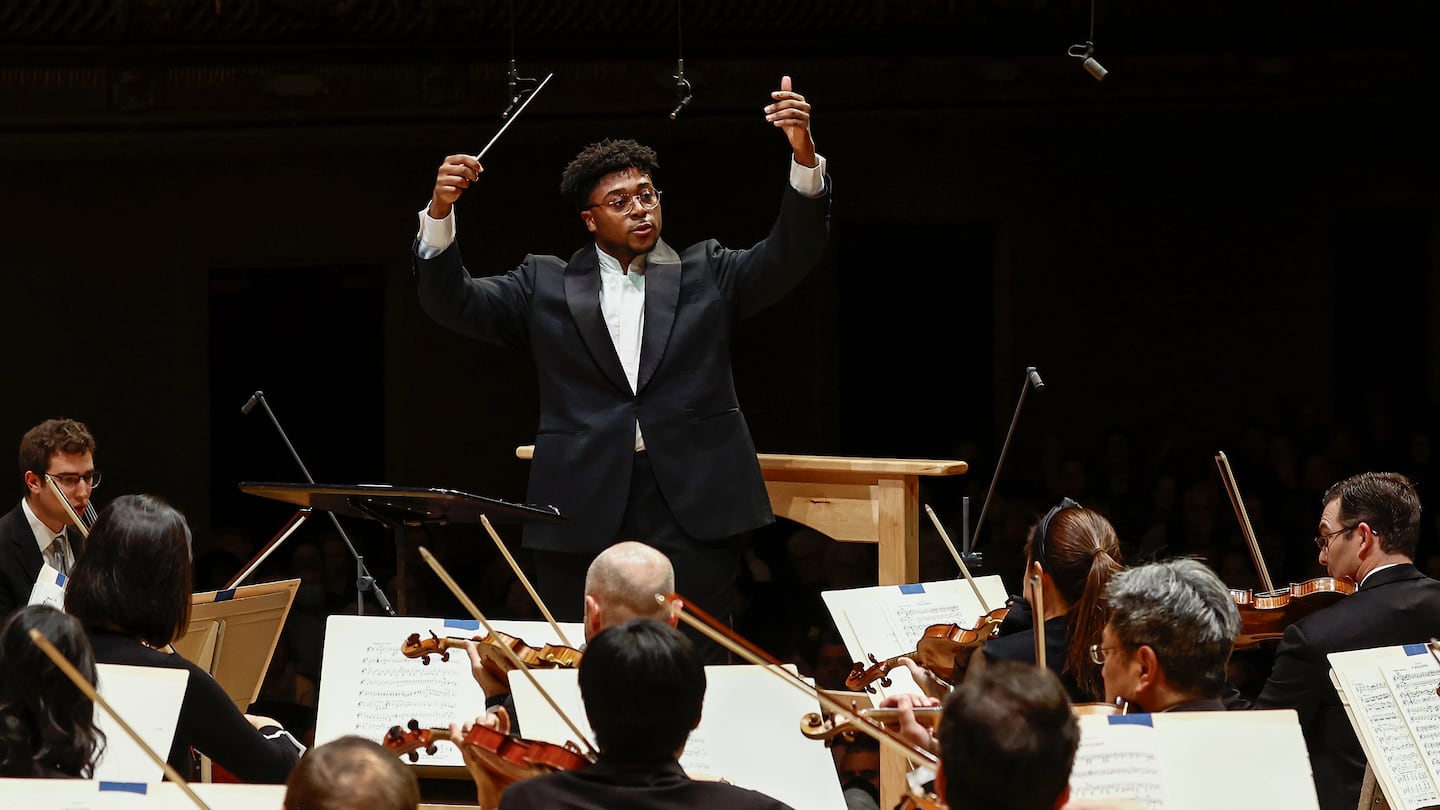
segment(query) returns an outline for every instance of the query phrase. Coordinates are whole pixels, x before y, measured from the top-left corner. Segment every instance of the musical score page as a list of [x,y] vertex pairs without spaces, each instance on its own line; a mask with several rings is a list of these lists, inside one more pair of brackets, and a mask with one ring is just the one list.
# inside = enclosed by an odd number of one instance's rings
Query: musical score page
[[1185,712],[1117,717],[1087,716],[1080,718],[1081,742],[1072,774],[1071,785],[1073,798],[1120,800],[1128,799],[1149,810],[1212,810],[1217,807],[1283,807],[1287,810],[1314,810],[1318,805],[1304,740],[1294,710],[1247,711],[1243,712]]
[[[958,579],[908,585],[894,585],[827,591],[822,596],[854,662],[869,662],[869,655],[880,661],[915,651],[917,642],[930,625],[955,623],[972,628],[986,612],[967,581]],[[1004,606],[1008,594],[998,575],[976,577],[976,582],[991,610]],[[897,667],[888,673],[893,682],[889,688],[877,682],[872,684],[880,695],[920,692],[919,688],[904,667]]]
[[[1440,805],[1440,796],[1431,767],[1421,749],[1403,707],[1405,701],[1415,702],[1418,696],[1411,693],[1424,685],[1418,673],[1429,670],[1431,698],[1435,699],[1436,668],[1421,644],[1334,653],[1329,656],[1333,673],[1355,730],[1381,789],[1390,805],[1398,810],[1417,810]],[[1425,718],[1417,711],[1414,718],[1430,728],[1427,733],[1433,734],[1436,717]]]
[[[401,644],[411,633],[466,638],[484,634],[475,621],[409,617],[335,615],[327,623],[316,731],[316,745],[351,733],[380,742],[388,729],[415,719],[422,728],[446,728],[450,723],[468,721],[485,712],[485,695],[472,676],[468,657],[464,649],[450,649],[448,662],[433,654],[428,665],[402,655]],[[518,637],[533,645],[560,642],[552,628],[545,622],[495,620],[491,622],[497,631]],[[431,755],[421,750],[415,765],[464,766],[463,756],[455,746],[442,742]],[[561,623],[566,635],[578,639],[584,635],[579,623]]]
[[1382,669],[1387,684],[1416,745],[1431,782],[1432,792],[1436,785],[1440,785],[1440,735],[1440,695],[1436,692],[1440,684],[1440,667],[1427,655],[1403,666],[1387,667]]
[[[0,796],[5,796],[6,806],[58,810],[193,810],[197,807],[178,785],[167,783],[148,784],[144,783],[105,782],[92,780],[2,778],[0,782]],[[282,810],[285,791],[285,785],[209,784],[191,783],[191,788],[211,810]]]

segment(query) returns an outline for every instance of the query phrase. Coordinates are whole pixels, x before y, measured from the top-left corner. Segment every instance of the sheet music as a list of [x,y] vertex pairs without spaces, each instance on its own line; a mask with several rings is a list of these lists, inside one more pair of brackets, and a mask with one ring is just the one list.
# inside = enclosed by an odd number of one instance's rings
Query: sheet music
[[[970,627],[986,612],[967,581],[958,579],[908,585],[892,585],[822,592],[822,596],[853,660],[867,662],[870,654],[880,661],[912,652],[923,633],[930,625],[955,623]],[[997,575],[977,577],[976,582],[991,609],[1003,607],[1008,593]],[[872,684],[881,695],[920,691],[907,670],[902,667],[891,670],[892,686],[885,687],[877,682]]]
[[1095,723],[1082,726],[1081,741],[1072,771],[1070,784],[1073,798],[1128,798],[1137,800],[1149,810],[1158,810],[1167,807],[1165,791],[1155,730],[1149,725],[1112,725]]
[[1430,801],[1436,800],[1436,785],[1440,785],[1440,722],[1440,695],[1435,691],[1440,684],[1440,667],[1428,656],[1416,656],[1414,661],[1401,665],[1381,667],[1386,683],[1429,775]]
[[[100,663],[96,665],[98,693],[136,732],[148,745],[163,757],[168,753],[173,741],[189,675],[189,670]],[[106,711],[96,707],[94,713],[95,726],[105,734],[106,744],[95,763],[93,779],[157,784],[163,779],[163,771]]]
[[65,585],[68,578],[48,563],[43,563],[29,598],[28,605],[44,604],[59,610],[64,611]]
[[1352,708],[1360,718],[1361,726],[1357,731],[1362,740],[1368,740],[1367,750],[1372,768],[1379,778],[1382,770],[1386,777],[1382,782],[1388,800],[1397,807],[1413,808],[1425,807],[1440,802],[1440,798],[1418,747],[1406,726],[1398,704],[1380,666],[1372,664],[1364,667],[1347,667],[1341,677],[1348,686]]
[[[472,719],[485,712],[485,696],[471,674],[468,656],[460,649],[450,650],[449,662],[432,655],[429,664],[403,656],[401,644],[411,633],[468,638],[482,634],[476,622],[430,618],[338,615],[328,618],[316,728],[316,745],[351,733],[380,742],[387,730],[415,718],[422,728],[439,728]],[[495,630],[522,638],[531,645],[558,642],[558,638],[547,622],[493,621]],[[464,766],[463,757],[456,747],[442,743],[432,755],[420,750],[417,765]],[[578,623],[561,625],[566,634],[579,638],[584,633]]]
[[[831,755],[821,742],[805,738],[799,731],[803,715],[818,710],[815,700],[754,665],[706,666],[707,686],[700,725],[691,733],[679,762],[689,774],[724,778],[737,785],[767,794],[799,810],[844,810],[845,803]],[[575,737],[524,676],[511,673],[511,688],[525,737],[560,744]],[[546,691],[593,742],[593,733],[586,719],[575,670],[546,670],[533,673]]]
[[[6,806],[58,810],[112,810],[128,808],[139,810],[194,810],[195,805],[178,785],[167,783],[157,784],[100,782],[87,780],[40,779],[0,778],[0,796],[5,796]],[[212,784],[194,783],[190,787],[213,810],[282,810],[285,792],[285,785]]]

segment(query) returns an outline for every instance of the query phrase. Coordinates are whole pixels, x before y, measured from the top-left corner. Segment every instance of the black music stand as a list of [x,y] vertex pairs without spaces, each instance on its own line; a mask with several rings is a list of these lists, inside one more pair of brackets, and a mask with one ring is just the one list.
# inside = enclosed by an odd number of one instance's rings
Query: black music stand
[[[315,510],[378,521],[389,529],[411,526],[479,523],[482,515],[493,522],[563,524],[569,521],[553,506],[512,503],[459,491],[438,488],[404,487],[381,484],[334,485],[242,482],[239,486],[242,492],[296,505],[300,508],[285,529],[265,546],[238,579],[248,575]],[[373,591],[383,606],[389,606],[364,564],[363,556],[352,548],[357,564],[357,604],[363,604],[363,595],[368,590]]]

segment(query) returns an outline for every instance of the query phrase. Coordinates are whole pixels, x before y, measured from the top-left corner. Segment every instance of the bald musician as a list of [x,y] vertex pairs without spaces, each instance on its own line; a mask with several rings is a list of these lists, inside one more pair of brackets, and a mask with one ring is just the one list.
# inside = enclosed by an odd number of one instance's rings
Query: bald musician
[[0,520],[0,618],[27,604],[43,566],[47,564],[60,573],[69,574],[84,541],[78,530],[69,527],[70,521],[47,479],[54,480],[77,514],[83,514],[101,477],[94,464],[95,441],[85,424],[69,419],[51,419],[33,427],[23,435],[19,448],[19,465],[24,491],[22,500]]
[[1260,708],[1296,708],[1309,752],[1321,810],[1353,810],[1358,802],[1366,759],[1329,676],[1328,653],[1427,641],[1440,633],[1440,583],[1422,574],[1413,563],[1420,532],[1421,505],[1413,485],[1403,474],[1370,472],[1356,475],[1333,485],[1324,496],[1316,541],[1320,562],[1334,578],[1358,583],[1356,592],[1288,626],[1278,648],[1271,675],[1255,703]]
[[1092,661],[1101,665],[1107,703],[1122,698],[1131,705],[1131,711],[1155,712],[1225,710],[1221,695],[1228,682],[1227,667],[1241,625],[1239,612],[1225,584],[1204,564],[1189,558],[1146,564],[1119,572],[1109,583],[1106,594],[1110,614],[1099,644],[1090,649]]

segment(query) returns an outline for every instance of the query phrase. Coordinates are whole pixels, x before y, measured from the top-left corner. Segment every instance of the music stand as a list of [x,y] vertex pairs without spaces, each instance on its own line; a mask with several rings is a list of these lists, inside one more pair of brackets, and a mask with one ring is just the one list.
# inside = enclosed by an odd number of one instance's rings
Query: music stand
[[[297,505],[300,509],[287,525],[227,587],[233,587],[251,572],[315,510],[378,521],[391,530],[407,526],[444,525],[455,523],[479,523],[482,516],[499,523],[525,523],[563,524],[569,521],[552,505],[518,504],[450,489],[372,484],[338,485],[241,482],[241,492]],[[373,590],[388,610],[388,604],[366,569],[361,555],[355,551],[357,570],[357,606],[363,604],[363,592]]]

